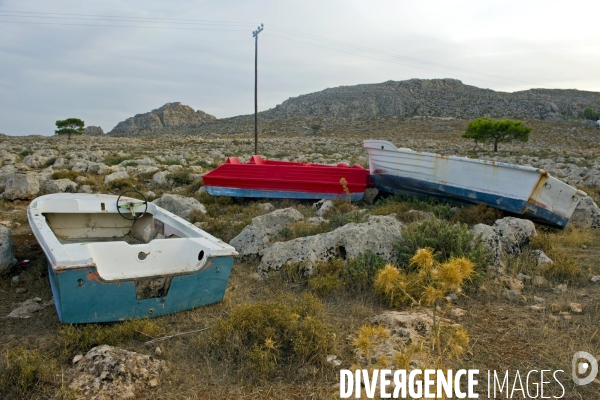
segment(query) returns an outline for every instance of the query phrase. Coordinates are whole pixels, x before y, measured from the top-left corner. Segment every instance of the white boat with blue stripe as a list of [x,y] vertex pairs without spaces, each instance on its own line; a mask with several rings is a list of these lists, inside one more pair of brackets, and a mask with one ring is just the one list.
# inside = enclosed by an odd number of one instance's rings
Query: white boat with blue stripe
[[387,140],[365,140],[364,145],[369,155],[370,178],[376,188],[390,193],[429,196],[456,202],[476,204],[480,203],[515,214],[525,216],[543,224],[564,228],[578,203],[587,194],[553,177],[542,169],[512,164],[431,153],[414,151],[408,148],[398,148]]

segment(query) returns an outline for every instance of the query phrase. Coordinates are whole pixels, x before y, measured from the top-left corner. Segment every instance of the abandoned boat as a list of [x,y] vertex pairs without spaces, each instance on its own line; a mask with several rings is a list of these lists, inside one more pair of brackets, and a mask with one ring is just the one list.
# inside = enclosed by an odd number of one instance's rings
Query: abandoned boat
[[203,182],[208,193],[215,196],[305,199],[324,199],[349,198],[353,201],[357,201],[363,198],[368,178],[368,170],[359,165],[350,166],[341,162],[337,166],[273,160],[263,160],[259,155],[255,155],[246,163],[241,163],[237,157],[229,157],[226,162],[203,176]]
[[581,198],[585,197],[586,193],[568,185],[550,175],[542,169],[505,163],[414,151],[407,148],[398,148],[388,141],[378,140],[366,140],[364,144],[369,156],[371,180],[375,187],[381,190],[397,194],[426,195],[432,196],[445,200],[476,204],[480,203],[515,214],[522,215],[544,224],[564,228]]
[[83,323],[115,321],[164,315],[222,301],[236,253],[234,248],[179,217],[147,201],[138,193],[126,192],[120,195],[58,193],[37,197],[28,207],[29,224],[48,260],[49,279],[59,319],[64,323]]

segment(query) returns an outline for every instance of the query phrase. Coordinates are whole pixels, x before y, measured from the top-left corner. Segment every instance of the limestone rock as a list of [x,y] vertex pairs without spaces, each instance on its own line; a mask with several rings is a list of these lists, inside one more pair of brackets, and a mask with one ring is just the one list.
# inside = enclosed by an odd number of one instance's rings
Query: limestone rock
[[477,224],[471,230],[475,237],[481,237],[485,248],[491,253],[493,258],[492,263],[497,266],[502,265],[502,254],[519,254],[524,247],[530,243],[531,238],[537,236],[534,223],[528,220],[511,217],[506,217],[496,221],[492,227],[484,224]]
[[36,172],[29,172],[27,173],[13,173],[6,176],[4,180],[5,190],[2,195],[5,200],[30,200],[36,197],[40,190],[40,186]]
[[371,188],[369,187],[365,189],[363,200],[366,203],[370,205],[373,204],[374,201],[379,192],[378,188]]
[[69,179],[63,178],[65,179],[49,180],[43,181],[41,185],[41,192],[45,194],[60,193],[64,193],[66,192],[71,193],[75,193],[77,190],[77,184]]
[[205,214],[206,210],[204,206],[199,201],[192,197],[187,197],[175,194],[163,194],[162,198],[155,199],[153,203],[178,216],[190,222],[190,214],[195,211],[199,211]]
[[177,128],[204,122],[211,122],[216,120],[216,117],[199,110],[195,111],[190,107],[179,102],[168,103],[163,106],[148,113],[142,114],[138,114],[119,123],[107,134],[135,134],[147,132],[154,132],[166,130],[169,128]]
[[251,223],[243,229],[241,233],[231,240],[229,244],[235,247],[241,257],[250,256],[261,255],[264,249],[270,245],[276,239],[280,237],[280,232],[286,227],[297,221],[303,220],[303,215],[297,210],[293,208],[286,208],[273,211],[267,214],[253,218]]
[[544,253],[544,251],[540,249],[532,250],[532,254],[534,255],[536,261],[536,265],[539,267],[543,267],[547,265],[555,263]]
[[165,171],[161,171],[155,173],[152,178],[153,183],[160,186],[164,186],[164,185],[168,184],[167,174],[168,176],[169,172]]
[[14,255],[13,243],[11,230],[4,225],[0,224],[0,272],[4,270],[13,266],[17,261]]
[[54,304],[52,299],[46,302],[42,302],[42,298],[36,297],[35,298],[29,299],[23,302],[7,316],[13,318],[30,318],[32,314]]
[[104,135],[104,132],[102,128],[98,126],[89,126],[85,128],[84,127],[83,134],[85,135],[100,136]]
[[104,180],[104,184],[107,185],[114,181],[124,179],[130,179],[130,177],[128,173],[124,171],[118,171],[120,172],[115,172],[110,174],[106,176]]
[[600,209],[596,203],[589,197],[585,197],[579,201],[569,221],[569,225],[582,229],[600,229]]
[[331,200],[327,200],[323,199],[313,205],[313,207],[317,208],[317,213],[316,211],[317,216],[322,217],[323,217],[326,212],[334,207],[333,203]]
[[296,239],[285,242],[278,242],[264,250],[262,260],[258,267],[259,271],[265,273],[271,270],[277,270],[283,265],[290,262],[305,262],[308,269],[304,272],[308,275],[312,275],[312,266],[319,261],[325,261],[337,257],[344,259],[356,258],[361,253],[371,251],[388,261],[396,261],[394,244],[402,240],[402,223],[390,216],[371,216],[366,223],[350,223],[340,227],[331,232]]
[[153,387],[157,385],[159,376],[166,371],[166,362],[149,356],[106,345],[102,345],[93,348],[66,373],[70,378],[69,388],[78,391],[79,395],[77,399],[87,399],[96,400],[132,398],[148,386]]

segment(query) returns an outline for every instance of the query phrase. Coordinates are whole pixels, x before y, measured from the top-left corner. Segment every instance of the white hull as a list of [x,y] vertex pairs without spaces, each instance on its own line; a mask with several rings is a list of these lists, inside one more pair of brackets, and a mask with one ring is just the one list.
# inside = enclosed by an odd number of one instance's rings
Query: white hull
[[513,213],[525,215],[544,223],[564,228],[580,199],[587,194],[560,181],[541,169],[504,163],[422,152],[417,152],[407,148],[398,148],[388,141],[376,140],[366,140],[364,145],[369,155],[370,172],[373,183],[381,190],[397,193],[414,193],[439,197],[470,203],[481,203]]

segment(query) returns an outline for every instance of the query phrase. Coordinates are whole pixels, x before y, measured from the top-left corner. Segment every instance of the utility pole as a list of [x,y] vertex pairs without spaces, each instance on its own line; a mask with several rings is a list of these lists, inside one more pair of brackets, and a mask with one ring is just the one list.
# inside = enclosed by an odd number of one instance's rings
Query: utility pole
[[258,139],[257,116],[257,112],[258,114],[257,107],[257,55],[258,35],[264,28],[264,24],[260,23],[262,24],[256,29],[258,30],[253,31],[253,36],[255,39],[255,97],[254,95],[255,101],[255,145],[254,154],[258,156]]

